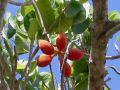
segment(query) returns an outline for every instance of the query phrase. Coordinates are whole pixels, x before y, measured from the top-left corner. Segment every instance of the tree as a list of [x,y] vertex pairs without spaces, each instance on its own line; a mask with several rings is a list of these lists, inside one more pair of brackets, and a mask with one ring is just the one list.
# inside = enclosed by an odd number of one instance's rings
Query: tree
[[[83,5],[88,0],[62,0],[46,0],[27,0],[23,3],[18,2],[11,0],[0,0],[0,30],[1,34],[0,39],[1,40],[0,45],[0,78],[1,82],[0,87],[1,90],[54,90],[59,88],[62,90],[68,89],[69,90],[103,90],[106,88],[110,88],[105,84],[109,80],[104,81],[104,77],[107,75],[107,71],[105,71],[105,68],[111,68],[119,74],[115,67],[110,66],[106,67],[105,66],[106,59],[113,59],[120,58],[120,55],[114,56],[106,56],[106,53],[108,41],[115,33],[119,31],[120,27],[120,21],[118,20],[119,14],[118,12],[113,12],[115,13],[108,14],[107,5],[107,0],[92,0],[93,4],[93,14],[91,11],[89,16],[86,16],[86,10]],[[47,48],[53,47],[51,46],[55,47],[55,51],[58,56],[61,66],[61,82],[60,87],[57,87],[57,83],[55,83],[54,76],[51,62],[46,64],[49,64],[50,72],[41,72],[37,69],[39,65],[41,68],[41,62],[36,64],[37,60],[41,59],[44,60],[45,55],[37,57],[36,54],[39,53],[39,48],[45,53],[43,48],[49,47]],[[16,15],[11,17],[7,12],[7,16],[8,17],[4,18],[5,9],[8,2],[9,3],[20,7]],[[56,45],[55,43],[57,42],[56,37],[62,33],[66,35],[61,35],[68,41],[64,40],[64,43]],[[19,60],[19,57],[24,54],[29,57],[28,60]],[[38,40],[44,40],[46,47],[42,46],[43,42],[39,45]],[[80,60],[76,60],[73,58],[78,52],[77,58],[83,56]],[[68,70],[66,76],[64,74],[67,67],[71,68],[72,72]],[[49,62],[53,57],[47,56],[46,60]],[[120,52],[117,44],[115,44],[119,54]],[[70,48],[78,48],[71,52]],[[71,53],[75,55],[70,58],[69,54]],[[68,44],[63,52],[65,46],[62,44]],[[72,58],[75,60],[73,61],[67,60]],[[49,49],[44,49],[50,53]],[[19,79],[16,75],[20,75]],[[59,41],[62,42],[63,39]],[[61,57],[63,59],[60,61]],[[66,61],[71,61],[69,63]],[[63,48],[60,47],[63,45]],[[83,55],[84,52],[84,57]]]

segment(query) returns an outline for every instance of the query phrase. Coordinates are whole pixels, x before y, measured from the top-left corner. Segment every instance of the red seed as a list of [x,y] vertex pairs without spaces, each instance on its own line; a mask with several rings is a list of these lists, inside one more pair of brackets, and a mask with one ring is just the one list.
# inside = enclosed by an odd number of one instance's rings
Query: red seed
[[44,67],[48,65],[49,63],[50,65],[50,61],[51,62],[53,57],[50,55],[43,54],[41,55],[37,58],[37,65],[40,67]]
[[48,41],[44,40],[39,40],[39,47],[42,51],[44,54],[50,55],[54,54],[54,48]]
[[[69,63],[66,62],[64,66],[64,75],[63,73],[64,77],[70,77],[71,73],[71,65],[70,67]],[[61,72],[62,72],[61,68],[62,70],[62,66],[63,60],[60,60],[60,68]]]
[[64,77],[70,77],[71,73],[71,67],[70,66],[66,61],[65,66]]
[[66,47],[67,43],[67,39],[64,32],[63,32],[59,34],[56,39],[56,45],[59,51],[64,51]]
[[72,48],[73,49],[69,49],[68,58],[70,60],[71,60],[75,61],[80,59],[84,56],[84,52],[82,52],[82,51],[78,49]]

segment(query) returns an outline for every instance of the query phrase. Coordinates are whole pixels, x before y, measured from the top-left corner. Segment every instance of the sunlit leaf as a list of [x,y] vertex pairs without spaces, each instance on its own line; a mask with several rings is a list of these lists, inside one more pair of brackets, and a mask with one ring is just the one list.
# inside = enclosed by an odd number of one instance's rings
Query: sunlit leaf
[[15,37],[15,43],[18,54],[20,54],[27,53],[29,50],[29,44],[25,41],[27,40],[21,37],[21,36],[17,34]]
[[[47,30],[48,30],[48,29],[53,22],[54,22],[55,18],[54,11],[49,0],[36,0],[37,7],[38,7],[40,12],[45,26]],[[50,32],[52,31],[47,31]],[[48,8],[45,8],[46,7]],[[36,10],[36,12],[37,12],[37,11]],[[39,22],[40,22],[40,21],[39,20]]]

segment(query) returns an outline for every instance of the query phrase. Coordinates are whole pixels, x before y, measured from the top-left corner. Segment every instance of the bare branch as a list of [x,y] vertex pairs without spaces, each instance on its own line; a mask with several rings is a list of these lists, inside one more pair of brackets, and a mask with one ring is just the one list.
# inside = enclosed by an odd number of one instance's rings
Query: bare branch
[[117,46],[117,41],[115,41],[114,45],[116,50],[118,53],[119,55],[120,53],[120,49],[118,45]]
[[104,84],[108,90],[111,90],[109,86],[105,83]]
[[116,25],[108,31],[107,31],[105,35],[108,39],[109,38],[114,34],[120,30],[120,24],[118,24]]
[[109,77],[108,77],[106,81],[105,79],[105,83],[106,83],[112,79]]
[[38,51],[39,50],[39,46],[37,46],[33,52],[31,58],[35,58],[34,57]]
[[120,71],[117,70],[115,66],[107,66],[104,68],[109,68],[113,69],[116,73],[116,74],[120,75]]
[[119,59],[120,57],[120,55],[115,55],[117,56],[106,56],[106,59],[112,60],[115,59]]
[[32,5],[32,1],[31,0],[27,2],[22,2],[24,3],[14,1],[12,0],[11,0],[7,3],[9,3],[16,6],[27,6]]

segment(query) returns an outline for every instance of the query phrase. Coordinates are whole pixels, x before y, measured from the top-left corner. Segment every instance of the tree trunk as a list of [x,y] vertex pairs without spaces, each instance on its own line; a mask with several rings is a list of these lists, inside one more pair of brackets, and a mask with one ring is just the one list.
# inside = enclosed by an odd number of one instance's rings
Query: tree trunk
[[89,89],[87,90],[104,90],[104,76],[105,74],[104,65],[106,53],[106,48],[108,41],[108,40],[104,35],[105,30],[106,26],[106,23],[108,18],[107,13],[108,15],[107,8],[107,0],[93,0],[93,7],[94,11],[93,16],[93,25],[92,25],[90,30],[91,34],[91,51],[90,55],[91,55],[90,59],[89,72]]
[[[1,40],[2,36],[1,36],[3,25],[2,27],[3,22],[3,18],[5,10],[8,0],[0,0],[0,43],[2,39]],[[9,88],[7,84],[5,83],[3,75],[3,68],[1,64],[0,67],[0,90],[9,90]],[[0,61],[2,60],[2,57],[0,57]],[[1,63],[2,62],[0,62],[0,63]]]

